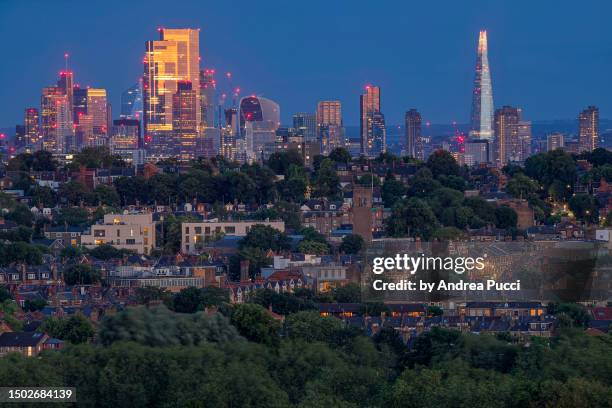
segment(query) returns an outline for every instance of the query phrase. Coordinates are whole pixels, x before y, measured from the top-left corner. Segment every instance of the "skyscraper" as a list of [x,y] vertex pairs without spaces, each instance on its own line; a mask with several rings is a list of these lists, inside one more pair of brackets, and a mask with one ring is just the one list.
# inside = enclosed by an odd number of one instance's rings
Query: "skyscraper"
[[30,107],[25,110],[24,126],[25,128],[25,143],[27,148],[34,150],[39,150],[35,148],[37,147],[40,137],[39,110],[33,107]]
[[211,69],[205,69],[200,71],[200,100],[202,124],[203,128],[210,127],[215,127],[215,114],[216,86],[216,81],[214,78],[215,70]]
[[54,86],[43,88],[41,99],[41,124],[42,148],[53,153],[64,153],[67,139],[71,139],[73,135],[73,123],[71,119],[72,115],[69,103],[68,96],[58,87]]
[[[146,42],[145,47],[143,87],[145,142],[151,156],[159,158],[172,156],[172,145],[169,141],[173,138],[173,97],[177,93],[179,81],[189,81],[194,90],[200,90],[199,51],[199,29],[169,29],[161,28],[160,33],[160,39]],[[200,99],[196,98],[196,124],[201,123]]]
[[143,105],[142,90],[142,80],[139,81],[121,93],[121,111],[120,116],[121,118],[130,119],[142,120]]
[[317,139],[317,122],[315,114],[311,113],[300,112],[293,115],[293,127],[299,135],[303,137],[305,142],[315,142]]
[[406,145],[406,154],[411,157],[421,160],[424,160],[424,152],[423,150],[421,133],[422,129],[422,121],[420,113],[415,109],[411,109],[405,113],[405,123]]
[[110,142],[109,146],[112,154],[121,156],[124,159],[129,162],[133,162],[134,153],[139,149],[140,143],[140,121],[137,119],[122,118],[114,121],[110,133]]
[[317,132],[321,147],[321,153],[328,154],[336,148],[345,146],[344,135],[341,106],[341,101],[320,101],[317,106]]
[[521,161],[522,153],[522,145],[519,136],[519,126],[521,113],[520,109],[509,106],[505,106],[495,111],[495,140],[496,162],[497,166],[501,168],[509,162],[516,161]]
[[196,91],[193,86],[189,81],[179,81],[177,84],[177,90],[173,97],[173,113],[172,111],[174,139],[173,146],[168,146],[168,151],[173,150],[173,155],[183,160],[190,160],[195,158],[196,139],[198,134],[197,121],[197,101],[198,99]]
[[[365,156],[374,157],[385,151],[386,147],[386,132],[384,124],[384,116],[380,111],[381,107],[380,94],[380,87],[369,85],[365,87],[365,93],[360,96],[360,122],[361,144],[361,151]],[[375,124],[378,128],[376,129],[372,128]]]
[[67,96],[68,102],[68,106],[70,111],[70,115],[72,115],[73,98],[74,80],[74,72],[66,70],[60,72],[60,76],[57,83],[57,87],[61,90],[63,94]]
[[579,127],[579,152],[592,151],[598,147],[599,127],[599,111],[597,107],[593,106],[589,106],[581,112],[578,117]]
[[494,109],[492,85],[491,76],[488,59],[487,32],[482,30],[479,37],[478,51],[472,99],[471,127],[470,134],[471,138],[477,138],[491,140],[493,137],[493,121]]
[[239,105],[238,117],[239,123],[239,138],[236,140],[238,160],[250,162],[260,160],[265,151],[271,147],[272,151],[275,149],[276,131],[280,125],[280,106],[275,102],[266,98],[254,96],[241,98]]
[[[526,160],[531,154],[532,131],[531,126],[531,121],[527,121],[521,120],[518,126],[518,136],[521,146],[521,154],[520,161]],[[522,111],[520,113],[522,116]]]

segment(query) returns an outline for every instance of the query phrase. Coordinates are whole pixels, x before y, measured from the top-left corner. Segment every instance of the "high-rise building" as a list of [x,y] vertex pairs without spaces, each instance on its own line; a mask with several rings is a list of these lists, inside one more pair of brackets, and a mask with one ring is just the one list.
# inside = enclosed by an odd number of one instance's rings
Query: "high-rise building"
[[519,124],[521,120],[521,111],[517,108],[509,106],[505,106],[495,111],[495,138],[496,162],[497,166],[501,168],[509,162],[516,161],[521,161],[522,153],[522,145],[519,136]]
[[25,146],[33,150],[39,150],[35,147],[39,144],[40,136],[40,125],[39,110],[33,107],[25,108],[24,128],[25,134]]
[[303,137],[306,142],[317,142],[317,120],[315,114],[302,112],[293,115],[293,127],[299,135]]
[[326,154],[326,155],[336,148],[345,146],[343,122],[342,120],[341,101],[320,101],[317,106],[317,132],[321,147],[321,153]]
[[[173,97],[177,93],[179,80],[191,82],[192,90],[200,90],[199,49],[199,29],[169,29],[163,28],[159,29],[160,39],[146,42],[145,47],[143,87],[145,142],[151,156],[159,158],[170,157],[172,153],[173,123]],[[201,122],[200,98],[196,98],[196,125]]]
[[562,133],[556,132],[548,135],[547,136],[547,143],[546,150],[549,151],[553,151],[559,149],[563,149],[565,145],[564,142],[564,136]]
[[405,124],[406,146],[406,155],[420,160],[424,160],[424,154],[421,131],[422,133],[422,121],[420,113],[415,109],[411,109],[405,113]]
[[172,154],[182,160],[190,160],[195,158],[196,140],[198,134],[197,119],[197,103],[198,97],[192,83],[188,81],[179,81],[177,84],[177,90],[173,97],[173,110],[172,114],[173,120],[173,129],[174,139],[173,146],[167,146],[168,153],[173,150]]
[[237,148],[236,141],[238,130],[238,110],[235,108],[229,108],[224,111],[225,115],[225,126],[221,127],[220,140],[220,154],[228,160],[232,161],[236,160],[237,154]]
[[531,121],[527,121],[521,120],[518,126],[518,136],[521,146],[521,154],[520,161],[522,162],[528,158],[531,154],[532,150],[531,146],[532,140]]
[[578,117],[579,127],[579,148],[580,152],[587,151],[592,151],[598,147],[599,127],[599,109],[594,106],[589,106],[581,112]]
[[471,126],[470,135],[473,138],[477,138],[491,140],[493,139],[493,122],[494,108],[491,75],[489,66],[488,57],[487,32],[482,30],[479,37],[477,62],[476,65],[472,101]]
[[25,125],[19,124],[18,123],[15,127],[15,131],[14,146],[16,150],[20,150],[24,148],[26,145],[26,134]]
[[[374,157],[385,151],[386,147],[386,132],[384,124],[384,116],[381,111],[380,87],[369,85],[365,87],[365,93],[360,96],[360,122],[361,144],[361,151],[365,156]],[[379,126],[376,130],[372,126]]]
[[69,109],[72,116],[73,97],[74,83],[74,72],[66,70],[61,72],[57,83],[57,87],[67,96]]
[[143,115],[142,79],[121,93],[121,111],[120,118],[141,120]]
[[206,128],[209,127],[211,128],[215,126],[215,111],[216,89],[216,81],[214,78],[215,70],[211,69],[205,69],[200,71],[200,103],[201,109],[202,127]]
[[74,97],[74,102],[73,111],[75,127],[75,138],[74,143],[68,143],[67,150],[79,150],[85,147],[92,147],[106,145],[109,143],[109,105],[106,90],[101,88],[75,88],[73,93]]
[[251,162],[261,160],[266,151],[275,151],[276,131],[280,125],[280,108],[278,104],[273,101],[266,98],[254,96],[241,98],[239,105],[238,117],[239,121],[239,138],[236,139],[238,160]]
[[67,140],[71,140],[74,134],[73,123],[71,119],[72,115],[68,97],[60,88],[55,86],[51,87],[43,88],[41,99],[41,126],[42,148],[53,153],[59,154],[65,152]]

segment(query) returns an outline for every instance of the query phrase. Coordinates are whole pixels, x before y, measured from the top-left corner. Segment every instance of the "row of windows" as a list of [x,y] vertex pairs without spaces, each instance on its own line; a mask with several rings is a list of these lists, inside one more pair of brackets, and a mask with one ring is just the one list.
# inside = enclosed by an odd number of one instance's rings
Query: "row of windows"
[[[236,230],[235,226],[225,226],[223,229],[226,234],[235,234]],[[202,234],[202,227],[197,225],[194,229],[195,234]],[[211,227],[205,227],[204,230],[204,234],[207,235],[211,234]],[[222,232],[222,226],[218,226],[214,228],[214,232],[218,233]],[[190,227],[186,225],[185,230],[185,234],[190,234]],[[248,226],[247,228],[247,233],[248,231]]]

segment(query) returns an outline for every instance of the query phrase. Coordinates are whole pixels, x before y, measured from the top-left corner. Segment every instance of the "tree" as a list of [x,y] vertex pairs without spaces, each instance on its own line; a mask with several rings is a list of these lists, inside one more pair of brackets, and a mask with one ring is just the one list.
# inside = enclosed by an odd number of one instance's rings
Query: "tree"
[[86,284],[84,285],[94,284],[100,282],[101,278],[100,271],[86,264],[74,264],[76,265],[71,265],[64,269],[63,273],[64,281],[67,285]]
[[322,160],[319,168],[315,173],[314,179],[315,195],[319,197],[333,197],[339,193],[339,178],[335,170],[333,161],[328,158]]
[[337,331],[342,330],[342,322],[338,319],[331,317],[321,317],[318,311],[302,311],[289,315],[285,321],[284,330],[287,337],[294,340],[302,340],[308,342],[329,342]]
[[426,202],[418,198],[402,199],[394,205],[391,216],[386,221],[388,234],[395,237],[409,236],[414,237],[419,237],[425,240],[429,239],[438,227],[439,223],[434,213]]
[[89,320],[80,314],[76,314],[68,318],[57,318],[51,317],[46,319],[38,329],[40,331],[48,333],[52,337],[67,341],[74,344],[84,343],[94,336],[94,332],[93,327]]
[[393,177],[389,177],[384,180],[381,190],[382,197],[385,207],[391,208],[396,202],[406,195],[407,189],[403,182],[397,180]]
[[323,255],[329,253],[329,246],[325,243],[315,241],[307,240],[302,240],[298,245],[298,251],[305,254]]
[[290,248],[290,243],[288,237],[282,232],[270,226],[264,225],[254,225],[249,231],[245,237],[241,239],[239,244],[240,250],[248,247],[253,248],[259,248],[263,250],[271,250],[276,251],[288,249]]
[[20,225],[31,227],[34,221],[34,217],[31,211],[26,205],[20,203],[15,205],[13,209],[6,214],[5,217],[7,220],[11,220]]
[[61,209],[55,220],[57,225],[82,226],[89,224],[89,215],[86,209],[78,207],[67,207]]
[[359,285],[355,283],[350,283],[345,285],[336,287],[332,289],[332,295],[335,301],[339,303],[357,303],[361,302],[361,289]]
[[349,254],[356,254],[360,252],[363,246],[364,242],[363,238],[359,235],[355,234],[349,234],[343,237],[342,242],[340,246],[340,251]]
[[516,212],[511,208],[507,206],[503,205],[495,208],[495,216],[497,221],[496,224],[498,228],[506,229],[511,228],[516,228],[517,222],[518,217]]
[[31,312],[41,310],[47,305],[47,302],[43,299],[36,299],[32,300],[26,299],[24,303],[24,310]]
[[235,306],[231,316],[231,322],[237,329],[239,333],[251,341],[270,345],[278,343],[278,333],[280,329],[280,324],[270,315],[266,309],[259,305],[250,303],[240,304]]
[[448,151],[439,149],[432,153],[427,160],[426,165],[429,169],[434,177],[442,176],[447,176],[451,175],[458,176],[460,172],[459,166],[456,161],[454,157]]
[[337,148],[333,149],[328,156],[329,159],[335,162],[340,163],[348,163],[352,161],[352,159],[351,155],[347,149],[340,147]]
[[569,207],[572,211],[577,219],[581,220],[588,223],[594,223],[598,222],[598,207],[596,199],[592,195],[588,194],[576,194],[570,198],[569,203]]
[[302,167],[303,165],[303,161],[301,155],[297,150],[293,149],[288,149],[290,150],[280,152],[276,152],[271,155],[270,156],[267,162],[268,167],[272,169],[276,174],[281,174],[287,176],[290,166],[294,165]]
[[85,202],[91,202],[94,196],[88,190],[86,186],[82,183],[78,181],[68,181],[60,186],[58,193],[61,201],[73,206],[78,206]]
[[537,182],[522,173],[517,173],[508,183],[506,187],[506,191],[514,197],[519,198],[525,199],[530,197],[538,192],[540,188]]
[[93,249],[89,251],[90,255],[96,258],[101,260],[120,259],[127,255],[133,254],[133,251],[128,250],[124,249],[118,249],[113,246],[109,244],[103,244],[97,246]]

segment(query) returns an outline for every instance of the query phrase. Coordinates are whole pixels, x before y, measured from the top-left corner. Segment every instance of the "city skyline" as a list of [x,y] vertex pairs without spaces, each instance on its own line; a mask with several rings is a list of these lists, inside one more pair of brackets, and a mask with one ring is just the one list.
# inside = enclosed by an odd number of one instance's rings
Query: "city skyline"
[[[287,24],[263,18],[260,23],[269,30],[270,42],[252,41],[264,34],[265,30],[255,30],[251,37],[240,36],[244,15],[234,12],[231,29],[221,27],[234,9],[206,3],[207,14],[197,18],[191,16],[202,6],[189,3],[180,10],[164,9],[164,15],[155,19],[134,19],[128,30],[120,26],[117,33],[97,34],[88,32],[85,46],[74,32],[83,23],[76,21],[71,25],[61,25],[48,36],[36,36],[40,32],[35,22],[58,11],[42,5],[17,27],[10,17],[23,9],[19,4],[3,4],[2,29],[24,34],[10,44],[7,51],[22,63],[5,65],[0,70],[7,86],[0,91],[0,96],[15,102],[0,112],[0,126],[11,126],[22,121],[22,106],[37,106],[39,89],[54,83],[57,71],[63,67],[63,52],[70,53],[70,66],[81,85],[107,89],[110,101],[118,113],[120,94],[136,82],[142,73],[143,44],[158,26],[202,28],[200,49],[202,57],[201,67],[233,72],[235,83],[243,88],[245,93],[271,98],[283,107],[282,124],[289,124],[295,112],[314,112],[318,100],[340,100],[343,105],[344,124],[348,126],[359,125],[359,108],[357,98],[366,83],[374,83],[383,89],[386,122],[390,124],[402,123],[404,111],[417,106],[425,121],[436,123],[468,123],[474,60],[475,34],[481,29],[487,29],[490,48],[489,60],[494,72],[493,81],[498,106],[507,105],[522,106],[530,119],[571,119],[584,106],[595,105],[600,107],[602,119],[609,117],[610,103],[605,94],[610,77],[602,74],[612,67],[612,59],[602,51],[608,39],[600,14],[587,9],[581,13],[594,13],[589,26],[573,21],[580,27],[550,35],[533,21],[545,11],[542,7],[519,4],[512,8],[506,3],[487,7],[482,12],[461,10],[462,23],[452,22],[453,30],[430,30],[424,40],[416,42],[419,24],[412,28],[392,24],[361,47],[377,46],[377,57],[354,65],[356,45],[347,40],[347,33],[358,33],[366,14],[334,5],[325,20],[330,22],[327,34],[333,34],[336,54],[327,64],[293,64],[295,54],[301,52],[328,57],[332,50],[327,45],[314,48],[297,29],[306,25],[305,17],[314,18],[319,7],[314,3],[312,10],[294,20],[295,27],[281,38],[275,33]],[[402,37],[397,34],[407,31],[413,34],[411,58],[393,58]],[[123,18],[135,14],[134,5],[114,11],[111,6],[104,14],[93,16],[93,22],[110,22],[121,10]],[[507,24],[513,13],[529,11],[520,30]],[[561,5],[557,10],[549,11],[565,22],[572,16],[568,7]],[[436,17],[440,21],[448,19],[457,6],[449,3]],[[398,17],[406,13],[402,6],[396,5]],[[305,32],[314,39],[318,34],[312,29]],[[426,6],[418,6],[415,12],[427,12]],[[69,9],[66,19],[78,11]],[[289,12],[279,7],[279,15]],[[351,11],[347,16],[342,16],[342,11]]]

